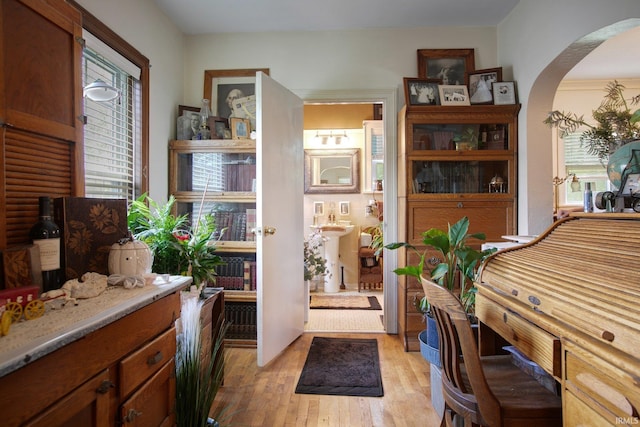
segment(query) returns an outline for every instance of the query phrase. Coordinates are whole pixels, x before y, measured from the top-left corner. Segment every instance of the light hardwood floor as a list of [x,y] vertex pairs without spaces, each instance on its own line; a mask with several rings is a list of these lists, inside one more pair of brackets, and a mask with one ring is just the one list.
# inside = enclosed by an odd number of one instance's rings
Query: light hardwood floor
[[[405,353],[397,335],[340,333],[305,333],[294,342],[277,358],[264,368],[256,367],[256,349],[231,348],[227,349],[227,362],[224,385],[219,392],[212,408],[212,415],[222,408],[226,411],[220,418],[222,426],[334,426],[357,427],[381,426],[388,427],[438,426],[440,421],[431,404],[430,397],[429,365],[418,352]],[[333,337],[374,338],[378,339],[384,398],[295,394],[295,388],[307,355],[312,338],[317,335]]]

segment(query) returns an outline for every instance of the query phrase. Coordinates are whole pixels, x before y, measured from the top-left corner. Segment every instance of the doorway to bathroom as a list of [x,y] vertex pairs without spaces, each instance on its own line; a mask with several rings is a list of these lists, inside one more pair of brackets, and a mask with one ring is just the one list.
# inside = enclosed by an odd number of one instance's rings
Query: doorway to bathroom
[[[338,275],[339,291],[326,292],[322,283],[316,288],[313,284],[310,295],[333,297],[340,299],[374,298],[383,310],[335,309],[310,309],[305,331],[342,332],[385,332],[393,333],[397,330],[396,285],[394,274],[395,254],[385,255],[384,264],[381,268],[383,286],[379,288],[358,287],[358,266],[360,262],[358,251],[361,244],[368,245],[366,238],[361,241],[360,229],[371,227],[378,227],[385,232],[385,240],[397,235],[397,221],[388,219],[395,218],[395,203],[391,203],[391,210],[384,209],[384,217],[378,218],[387,199],[395,201],[396,172],[395,163],[384,160],[395,157],[395,144],[375,144],[395,140],[395,91],[340,92],[300,94],[305,101],[305,149],[326,149],[324,150],[359,149],[359,188],[357,192],[347,193],[317,193],[305,194],[305,231],[313,232],[312,226],[327,223],[330,213],[336,214],[330,218],[336,223],[353,225],[353,231],[340,238],[338,263],[332,274]],[[379,130],[379,139],[373,142],[366,140],[367,123],[374,123]],[[341,135],[340,139],[332,139],[332,135]],[[372,155],[379,147],[378,156]],[[384,111],[393,111],[387,115]]]

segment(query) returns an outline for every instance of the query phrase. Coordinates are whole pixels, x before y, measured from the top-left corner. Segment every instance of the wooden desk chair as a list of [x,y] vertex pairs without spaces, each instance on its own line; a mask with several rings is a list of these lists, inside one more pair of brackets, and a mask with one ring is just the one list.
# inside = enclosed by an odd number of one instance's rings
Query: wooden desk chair
[[454,427],[453,418],[454,413],[463,418],[465,427],[477,426],[506,427],[562,426],[562,407],[561,398],[552,393],[512,363],[510,355],[481,357],[467,315],[458,299],[447,289],[423,277],[422,282],[423,289],[436,319],[439,332],[443,388],[445,407],[441,427]]

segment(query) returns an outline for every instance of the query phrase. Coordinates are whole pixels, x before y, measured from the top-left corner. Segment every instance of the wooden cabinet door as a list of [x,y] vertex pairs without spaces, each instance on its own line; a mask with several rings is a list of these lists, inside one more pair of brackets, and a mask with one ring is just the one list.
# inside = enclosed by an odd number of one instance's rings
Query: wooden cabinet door
[[0,122],[7,130],[0,135],[2,145],[0,187],[0,206],[6,206],[0,213],[0,250],[10,246],[27,243],[30,226],[37,220],[38,208],[37,199],[39,195],[58,197],[84,194],[82,141],[83,137],[81,65],[82,47],[81,14],[64,0],[2,0],[0,7],[0,32],[2,39],[0,50]]
[[109,376],[109,370],[105,370],[100,373],[57,402],[51,407],[34,419],[25,424],[26,427],[38,427],[42,426],[57,427],[72,427],[76,426],[97,427],[106,427],[111,425],[109,412],[110,402],[114,393],[114,385]]
[[174,359],[170,359],[172,360],[156,373],[148,382],[143,385],[126,401],[122,404],[120,412],[120,421],[122,426],[127,427],[167,427],[175,425],[175,395],[176,391],[174,370],[175,366]]

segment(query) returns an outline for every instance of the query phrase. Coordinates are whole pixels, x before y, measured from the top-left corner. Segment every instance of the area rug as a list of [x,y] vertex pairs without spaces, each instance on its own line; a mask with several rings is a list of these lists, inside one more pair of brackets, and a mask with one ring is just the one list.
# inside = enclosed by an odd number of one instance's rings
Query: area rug
[[358,339],[314,337],[295,391],[299,394],[311,394],[379,397],[383,396],[383,390],[378,351],[378,344],[376,339]]
[[310,306],[311,309],[339,309],[343,310],[347,309],[370,310],[381,310],[382,308],[376,296],[342,296],[320,295],[311,295]]

